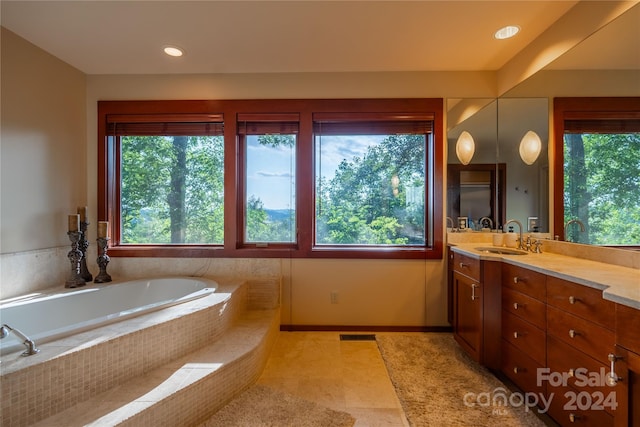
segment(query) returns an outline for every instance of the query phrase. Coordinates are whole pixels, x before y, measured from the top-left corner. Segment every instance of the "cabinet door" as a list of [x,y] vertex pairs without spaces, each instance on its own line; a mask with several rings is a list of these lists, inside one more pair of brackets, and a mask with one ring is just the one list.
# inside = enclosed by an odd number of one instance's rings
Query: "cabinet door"
[[481,287],[479,283],[464,275],[454,271],[453,277],[454,299],[454,337],[459,344],[465,349],[474,360],[481,362],[482,328],[482,302]]
[[632,352],[616,344],[616,349],[615,353],[618,358],[615,363],[615,373],[618,377],[623,390],[617,397],[617,402],[618,406],[614,416],[615,424],[616,427],[640,427],[640,354]]

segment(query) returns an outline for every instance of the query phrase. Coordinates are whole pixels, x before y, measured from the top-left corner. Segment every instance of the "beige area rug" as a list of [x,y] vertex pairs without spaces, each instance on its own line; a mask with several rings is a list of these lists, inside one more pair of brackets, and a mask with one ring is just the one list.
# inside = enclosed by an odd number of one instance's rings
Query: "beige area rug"
[[353,427],[355,420],[350,414],[323,407],[317,404],[270,388],[256,383],[243,392],[199,427],[336,427]]
[[501,393],[509,397],[511,393],[508,388],[487,370],[468,357],[458,346],[450,333],[394,333],[392,334],[376,334],[376,339],[390,377],[410,425],[415,427],[432,426],[545,426],[543,422],[531,412],[538,409],[532,408],[527,412],[515,395],[513,399],[514,405],[504,406],[492,406],[493,397]]

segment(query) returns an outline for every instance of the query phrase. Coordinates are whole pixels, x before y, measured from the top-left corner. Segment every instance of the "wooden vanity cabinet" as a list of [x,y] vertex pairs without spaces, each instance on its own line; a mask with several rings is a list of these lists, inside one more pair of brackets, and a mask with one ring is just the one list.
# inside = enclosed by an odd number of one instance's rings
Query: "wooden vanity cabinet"
[[625,427],[629,426],[640,427],[640,310],[616,303],[615,317],[616,321],[616,347],[615,352],[616,360],[614,366],[616,375],[620,377],[619,382],[620,390],[617,396],[618,407],[614,417],[614,427]]
[[547,322],[545,305],[546,285],[546,275],[516,266],[504,263],[502,267],[502,340],[501,344],[502,352],[501,371],[520,388],[526,391],[541,393],[545,392],[544,384],[540,386],[537,383],[537,371],[546,365],[546,326]]
[[499,333],[500,327],[500,262],[484,261],[452,251],[449,261],[452,273],[451,284],[453,303],[453,315],[452,322],[454,339],[473,359],[491,369],[498,369],[500,357]]
[[[614,352],[616,343],[615,330],[615,303],[602,299],[602,290],[591,288],[554,277],[548,276],[547,282],[547,366],[551,373],[567,373],[567,384],[556,385],[547,382],[547,395],[554,394],[549,413],[560,425],[613,426],[617,407],[611,404],[623,390],[621,385],[613,387],[605,384],[597,384],[596,376],[602,380],[609,370],[609,354]],[[585,375],[593,377],[594,381],[585,385]]]

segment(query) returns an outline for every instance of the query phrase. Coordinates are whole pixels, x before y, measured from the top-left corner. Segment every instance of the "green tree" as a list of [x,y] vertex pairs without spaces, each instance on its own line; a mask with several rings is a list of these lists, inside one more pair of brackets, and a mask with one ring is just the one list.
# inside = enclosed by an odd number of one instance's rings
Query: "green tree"
[[[318,244],[422,244],[424,236],[424,158],[425,143],[424,136],[416,135],[393,135],[387,137],[379,144],[370,146],[362,157],[356,157],[349,161],[343,160],[330,180],[321,179],[318,186],[316,215]],[[409,189],[413,192],[414,199],[410,204],[407,197]]]

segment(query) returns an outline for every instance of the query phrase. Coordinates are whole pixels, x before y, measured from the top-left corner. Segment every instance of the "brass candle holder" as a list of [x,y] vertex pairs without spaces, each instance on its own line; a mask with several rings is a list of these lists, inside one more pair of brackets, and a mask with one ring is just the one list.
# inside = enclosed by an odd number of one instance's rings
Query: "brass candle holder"
[[91,282],[93,279],[93,277],[87,266],[86,257],[89,244],[88,240],[86,238],[86,232],[88,228],[89,223],[81,220],[79,224],[80,226],[80,239],[78,245],[82,255],[80,262],[80,276],[87,282]]
[[107,255],[107,251],[109,238],[105,237],[98,237],[97,241],[99,253],[97,260],[98,265],[100,270],[93,283],[102,283],[111,282],[112,280],[111,276],[106,272],[107,266],[110,260],[109,256]]
[[81,237],[81,231],[68,231],[68,235],[70,239],[72,248],[68,254],[68,259],[70,260],[71,268],[71,273],[69,279],[65,283],[65,287],[70,288],[74,288],[84,286],[87,284],[80,274],[81,270],[81,260],[83,255],[79,247],[79,241]]

